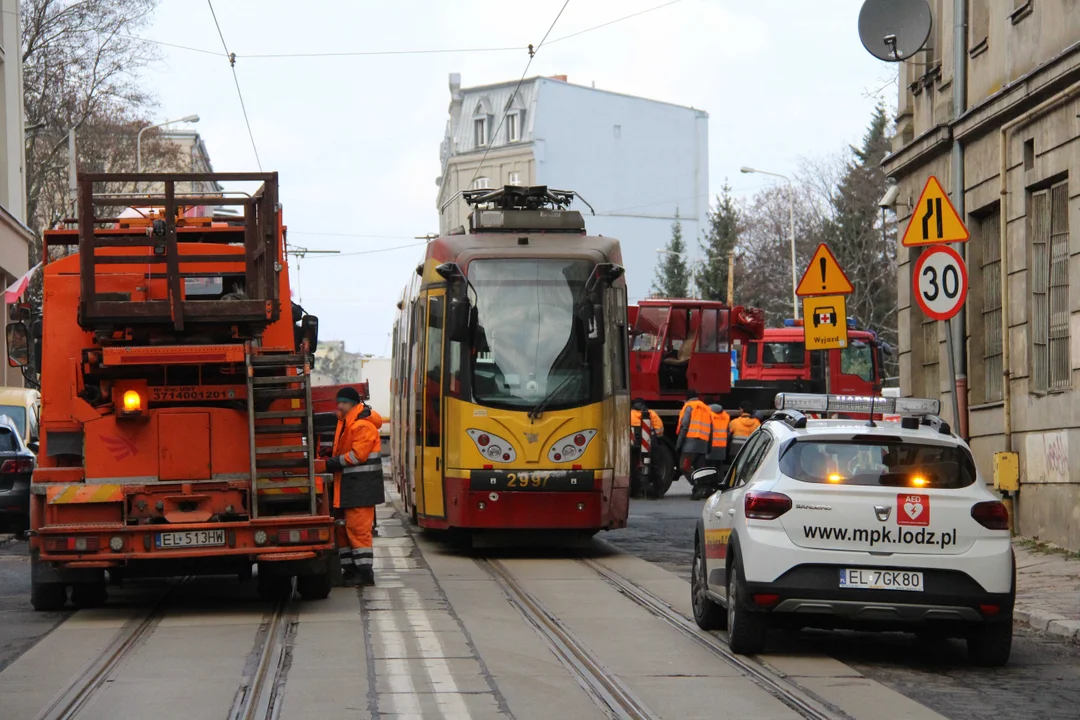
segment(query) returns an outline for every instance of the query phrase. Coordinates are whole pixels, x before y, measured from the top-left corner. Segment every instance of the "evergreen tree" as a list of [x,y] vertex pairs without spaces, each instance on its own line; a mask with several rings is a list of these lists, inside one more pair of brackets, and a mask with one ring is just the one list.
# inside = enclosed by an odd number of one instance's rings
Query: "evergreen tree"
[[689,296],[689,276],[685,256],[686,248],[682,233],[682,228],[678,210],[676,209],[675,220],[671,227],[671,237],[667,244],[661,261],[657,267],[652,289],[655,296],[671,298],[684,298]]
[[884,221],[878,203],[888,186],[881,162],[891,146],[886,108],[880,103],[875,109],[861,146],[851,148],[852,156],[833,196],[833,216],[826,233],[830,247],[854,286],[854,292],[848,297],[847,314],[857,318],[859,326],[873,329],[895,348],[897,333],[896,237],[894,225]]
[[739,213],[731,194],[731,189],[726,178],[721,193],[717,198],[715,208],[709,210],[707,217],[709,224],[708,229],[700,245],[704,256],[704,263],[696,273],[696,279],[701,298],[709,300],[726,300],[728,279],[728,256],[737,246],[739,231]]

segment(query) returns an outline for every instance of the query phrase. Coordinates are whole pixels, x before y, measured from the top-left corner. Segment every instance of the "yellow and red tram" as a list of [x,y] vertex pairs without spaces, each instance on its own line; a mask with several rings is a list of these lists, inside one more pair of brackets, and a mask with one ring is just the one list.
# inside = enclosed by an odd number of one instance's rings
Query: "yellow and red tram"
[[574,193],[509,186],[501,189],[464,191],[465,200],[473,207],[469,230],[432,239],[402,298],[393,336],[392,472],[406,508],[421,527],[439,529],[502,530],[562,530],[589,533],[626,526],[629,490],[629,401],[626,292],[618,240],[586,235],[581,212],[567,209]]

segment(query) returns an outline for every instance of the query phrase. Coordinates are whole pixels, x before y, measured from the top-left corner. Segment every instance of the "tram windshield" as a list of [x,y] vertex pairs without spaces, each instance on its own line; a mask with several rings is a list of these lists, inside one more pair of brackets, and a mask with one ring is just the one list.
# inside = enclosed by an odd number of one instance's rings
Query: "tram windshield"
[[530,408],[551,395],[545,404],[552,408],[580,405],[591,401],[597,389],[593,387],[595,374],[589,368],[590,361],[601,362],[600,350],[589,347],[580,313],[575,311],[585,300],[585,286],[593,268],[593,262],[575,259],[506,258],[475,260],[469,264],[468,276],[476,294],[477,326],[474,330],[475,345],[472,354],[473,395],[477,403],[517,409]]

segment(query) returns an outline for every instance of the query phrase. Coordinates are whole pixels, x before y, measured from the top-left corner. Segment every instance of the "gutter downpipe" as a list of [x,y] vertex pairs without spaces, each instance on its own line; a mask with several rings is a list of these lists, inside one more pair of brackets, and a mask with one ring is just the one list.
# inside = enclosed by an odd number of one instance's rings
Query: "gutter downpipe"
[[[962,306],[956,316],[946,323],[946,332],[950,335],[949,363],[953,384],[951,389],[953,417],[961,438],[968,438],[967,357],[967,332],[966,307]],[[953,40],[953,123],[957,122],[967,110],[967,0],[953,0],[954,35]],[[965,218],[965,180],[964,149],[961,141],[954,136],[951,153],[952,202],[961,219]],[[966,263],[965,243],[956,243],[952,245]]]
[[1013,452],[1011,408],[1011,359],[1008,311],[1009,307],[1008,230],[1007,225],[1008,215],[1007,211],[1008,193],[1007,173],[1008,169],[1008,136],[1011,131],[1030,122],[1048,111],[1080,94],[1080,81],[1060,91],[1043,102],[1004,124],[1000,129],[999,144],[999,230],[1000,273],[1002,308],[1001,324],[1002,328],[1003,404],[1003,428],[1006,452]]

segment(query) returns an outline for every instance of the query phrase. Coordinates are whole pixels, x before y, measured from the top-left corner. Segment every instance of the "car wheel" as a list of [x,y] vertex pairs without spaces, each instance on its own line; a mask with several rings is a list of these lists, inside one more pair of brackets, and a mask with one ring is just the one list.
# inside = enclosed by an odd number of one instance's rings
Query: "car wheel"
[[765,644],[767,628],[767,620],[763,613],[751,612],[746,606],[747,600],[740,562],[736,560],[729,569],[727,588],[727,616],[729,648],[737,654],[756,654],[762,651]]
[[702,630],[722,630],[727,628],[727,613],[721,606],[708,597],[705,562],[699,543],[695,543],[695,551],[693,561],[691,581],[693,617],[698,625]]
[[967,638],[968,660],[974,665],[985,667],[1001,667],[1007,663],[1011,653],[1013,631],[1012,612],[999,622],[985,624]]

